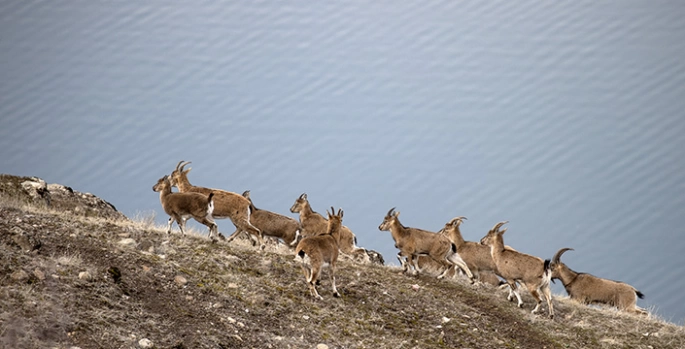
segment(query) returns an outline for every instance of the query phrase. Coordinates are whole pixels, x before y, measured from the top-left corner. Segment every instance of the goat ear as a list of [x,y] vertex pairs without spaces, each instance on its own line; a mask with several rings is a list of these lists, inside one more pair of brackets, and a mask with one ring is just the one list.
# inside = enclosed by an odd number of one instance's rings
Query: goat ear
[[193,168],[189,168],[183,171],[184,175],[185,174],[189,173],[192,169]]
[[505,228],[499,231],[500,235],[504,234],[507,230],[509,228]]
[[301,194],[300,199],[307,199],[307,195],[308,194],[305,193]]
[[398,212],[397,210],[394,215],[394,217],[398,217],[400,214],[399,210]]

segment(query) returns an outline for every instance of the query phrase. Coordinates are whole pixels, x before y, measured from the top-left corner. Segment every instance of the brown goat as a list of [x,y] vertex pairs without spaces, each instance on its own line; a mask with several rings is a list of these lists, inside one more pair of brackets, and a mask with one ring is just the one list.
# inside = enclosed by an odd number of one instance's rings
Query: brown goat
[[[323,299],[316,290],[316,283],[320,275],[323,266],[326,263],[330,266],[329,275],[331,282],[334,297],[339,297],[335,282],[335,270],[339,252],[339,245],[342,223],[343,212],[341,208],[336,215],[333,207],[331,207],[331,213],[327,212],[328,218],[326,233],[321,235],[311,235],[303,238],[298,244],[295,251],[295,259],[301,259],[301,267],[307,281],[312,296],[316,298]],[[309,257],[309,267],[305,257]]]
[[408,263],[402,259],[407,258],[409,263],[414,267],[416,274],[421,271],[416,261],[420,255],[429,256],[444,266],[446,270],[438,276],[439,280],[446,276],[452,267],[457,266],[463,270],[467,275],[470,281],[473,282],[474,276],[467,265],[457,252],[456,246],[446,237],[429,231],[415,228],[409,228],[402,225],[398,217],[401,212],[394,212],[395,208],[391,208],[388,212],[379,226],[379,230],[384,231],[390,231],[395,242],[395,247],[400,250],[397,256],[403,267],[404,272],[408,271]]
[[[466,241],[461,234],[460,227],[466,217],[461,216],[453,218],[437,233],[446,235],[456,246],[459,254],[471,270],[477,277],[479,281],[495,286],[499,286],[503,284],[498,277],[497,273],[497,269],[491,254],[490,248],[481,244],[478,242]],[[509,299],[512,300],[514,296],[513,290],[509,288]],[[516,251],[509,246],[505,246],[505,249]]]
[[643,294],[631,285],[621,282],[601,278],[585,273],[579,273],[572,270],[559,260],[564,252],[574,249],[570,248],[561,248],[554,256],[551,261],[552,279],[560,279],[570,298],[584,304],[605,304],[616,307],[621,310],[641,314],[648,314],[645,310],[636,306],[637,298],[644,298]]
[[[323,234],[327,231],[328,220],[320,214],[312,210],[307,198],[307,194],[303,192],[296,200],[289,210],[293,213],[299,213],[299,217],[301,228],[300,234],[305,237]],[[341,226],[341,233],[339,245],[341,252],[351,255],[361,255],[367,258],[365,249],[356,246],[357,239],[353,232],[346,226]]]
[[177,187],[181,193],[188,192],[194,192],[207,195],[212,191],[214,194],[214,200],[215,206],[213,214],[214,218],[219,219],[229,218],[236,227],[236,231],[228,238],[227,242],[231,242],[240,232],[245,231],[256,237],[262,249],[265,248],[261,231],[252,224],[250,220],[251,211],[250,206],[250,201],[237,193],[221,190],[195,186],[190,183],[187,177],[192,168],[184,169],[184,167],[190,163],[182,161],[177,164],[176,168],[171,175],[171,184]]
[[250,201],[250,205],[252,212],[251,221],[254,226],[261,230],[264,235],[282,239],[286,245],[292,248],[296,245],[300,236],[300,223],[295,219],[276,213],[267,210],[256,208],[251,199],[249,189],[242,194],[242,195]]
[[545,298],[548,305],[550,318],[554,318],[554,313],[550,285],[551,278],[550,261],[548,260],[544,261],[538,257],[507,249],[505,247],[502,236],[507,229],[500,230],[501,226],[509,222],[504,221],[497,224],[490,230],[486,236],[481,239],[481,244],[489,246],[491,250],[491,254],[496,266],[499,275],[505,279],[514,293],[518,301],[518,306],[522,307],[523,303],[518,292],[516,285],[517,282],[524,284],[537,303],[532,313],[537,313],[541,307],[542,299],[540,292]]
[[174,221],[179,225],[182,235],[185,235],[185,222],[187,218],[192,217],[200,223],[206,225],[209,229],[209,237],[217,233],[217,226],[213,219],[212,215],[214,208],[213,198],[214,194],[211,192],[207,195],[196,193],[175,193],[171,191],[171,184],[167,175],[158,180],[152,189],[156,192],[160,192],[160,201],[164,210],[170,217],[168,221],[167,233],[171,234],[171,226]]

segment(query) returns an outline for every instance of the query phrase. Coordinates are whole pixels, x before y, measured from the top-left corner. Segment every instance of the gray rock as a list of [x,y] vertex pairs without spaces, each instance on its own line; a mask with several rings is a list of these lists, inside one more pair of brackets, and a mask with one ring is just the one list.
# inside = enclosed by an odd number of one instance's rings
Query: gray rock
[[121,240],[117,243],[120,245],[128,247],[135,247],[137,244],[136,240],[135,240],[131,238],[125,238]]
[[177,285],[182,286],[186,285],[188,283],[187,279],[183,276],[181,275],[177,275],[174,279],[174,281]]
[[41,241],[31,233],[27,233],[23,231],[19,230],[20,232],[13,236],[13,240],[22,250],[26,252],[30,252],[39,249],[42,245]]
[[29,276],[25,271],[21,270],[18,270],[14,272],[9,276],[14,280],[17,281],[24,281],[28,280]]

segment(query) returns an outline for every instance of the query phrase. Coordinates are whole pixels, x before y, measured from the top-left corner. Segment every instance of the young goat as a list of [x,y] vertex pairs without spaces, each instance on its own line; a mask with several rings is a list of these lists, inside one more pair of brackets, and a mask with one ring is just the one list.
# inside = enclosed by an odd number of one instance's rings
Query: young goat
[[[251,211],[250,206],[250,201],[239,194],[222,190],[206,188],[192,185],[188,180],[187,175],[192,168],[185,169],[183,168],[190,163],[182,161],[177,164],[176,168],[171,175],[171,185],[177,187],[181,193],[190,192],[200,193],[207,195],[213,191],[214,197],[215,209],[212,216],[217,219],[222,219],[229,218],[236,227],[236,231],[228,238],[227,242],[231,242],[240,232],[245,231],[256,237],[263,250],[265,247],[262,236],[261,231],[252,224],[250,220]],[[253,239],[253,245],[255,244]]]
[[[290,209],[291,213],[299,213],[299,218],[301,226],[301,235],[305,237],[322,234],[327,231],[327,219],[320,214],[312,210],[307,198],[307,194],[303,193],[296,200]],[[356,246],[357,239],[353,232],[346,226],[341,226],[341,233],[339,245],[341,252],[352,255],[366,255],[366,250]]]
[[601,278],[585,273],[578,273],[572,270],[560,261],[561,255],[572,248],[561,248],[554,256],[551,261],[552,279],[559,279],[562,283],[571,299],[573,299],[583,304],[590,304],[594,303],[605,304],[616,307],[621,310],[641,314],[648,314],[645,310],[636,306],[637,297],[644,298],[643,294],[631,285],[621,282]]
[[422,272],[416,261],[421,255],[429,256],[446,267],[444,271],[437,278],[442,279],[455,266],[461,268],[467,275],[471,283],[474,277],[467,265],[457,252],[456,246],[452,243],[445,236],[424,230],[413,228],[404,227],[400,222],[398,217],[401,212],[394,212],[395,208],[391,208],[378,228],[382,231],[390,231],[395,242],[395,247],[399,249],[398,258],[403,267],[405,273],[408,269],[407,263],[402,259],[406,257],[414,268],[416,273]]
[[550,261],[541,259],[537,257],[511,250],[505,248],[502,236],[507,229],[500,230],[501,226],[509,222],[505,221],[497,224],[480,240],[481,244],[489,246],[498,274],[505,279],[514,293],[518,301],[518,307],[522,307],[523,303],[515,283],[517,282],[525,284],[530,293],[538,303],[531,313],[537,313],[540,309],[542,301],[541,292],[547,302],[549,310],[549,317],[553,319],[554,315],[550,285],[551,278]]
[[300,223],[295,219],[276,213],[267,210],[256,208],[251,199],[249,189],[241,195],[250,201],[250,207],[252,211],[251,221],[254,226],[261,230],[264,235],[282,239],[286,245],[292,248],[297,244],[300,236]]
[[[325,233],[321,235],[311,235],[304,238],[298,243],[295,252],[295,259],[301,259],[302,264],[301,266],[309,287],[311,295],[316,298],[323,299],[316,290],[316,283],[320,275],[322,267],[327,263],[330,266],[329,275],[332,285],[333,295],[339,297],[335,282],[335,272],[336,264],[339,252],[339,244],[341,233],[343,212],[341,208],[336,215],[333,207],[331,207],[331,213],[327,213],[328,217],[327,228]],[[309,257],[309,268],[307,265],[307,261],[304,257]]]
[[168,176],[164,176],[152,187],[153,191],[160,193],[160,201],[164,210],[170,217],[168,221],[167,233],[171,234],[171,227],[174,220],[178,225],[183,236],[185,234],[185,220],[190,217],[207,226],[210,232],[210,239],[213,233],[217,234],[217,226],[213,219],[212,214],[214,210],[213,195],[210,191],[209,195],[197,193],[172,193],[171,186]]

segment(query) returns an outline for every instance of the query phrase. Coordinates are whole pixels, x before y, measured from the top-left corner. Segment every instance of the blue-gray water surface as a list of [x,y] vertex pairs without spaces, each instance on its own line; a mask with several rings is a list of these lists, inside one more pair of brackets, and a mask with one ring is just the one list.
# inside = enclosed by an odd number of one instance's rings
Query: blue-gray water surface
[[[323,213],[330,205],[345,209],[344,223],[358,235],[359,245],[384,253],[386,261],[397,264],[391,235],[377,229],[385,213],[396,205],[403,225],[437,230],[458,214],[469,218],[461,228],[467,240],[479,240],[497,221],[510,220],[505,242],[521,251],[548,259],[561,247],[573,247],[563,258],[572,269],[630,283],[647,295],[637,303],[671,322],[682,323],[685,317],[682,221],[685,211],[685,3],[677,1],[470,2],[410,1],[282,2],[179,2],[3,1],[0,10],[0,172],[40,177],[51,183],[60,183],[107,199],[129,217],[154,213],[160,225],[167,219],[151,186],[181,160],[192,160],[191,183],[239,192],[250,189],[256,206],[296,217],[287,210],[302,192],[306,192],[314,209]],[[224,234],[234,231],[228,220],[218,222]],[[566,294],[557,282],[554,293]]]

